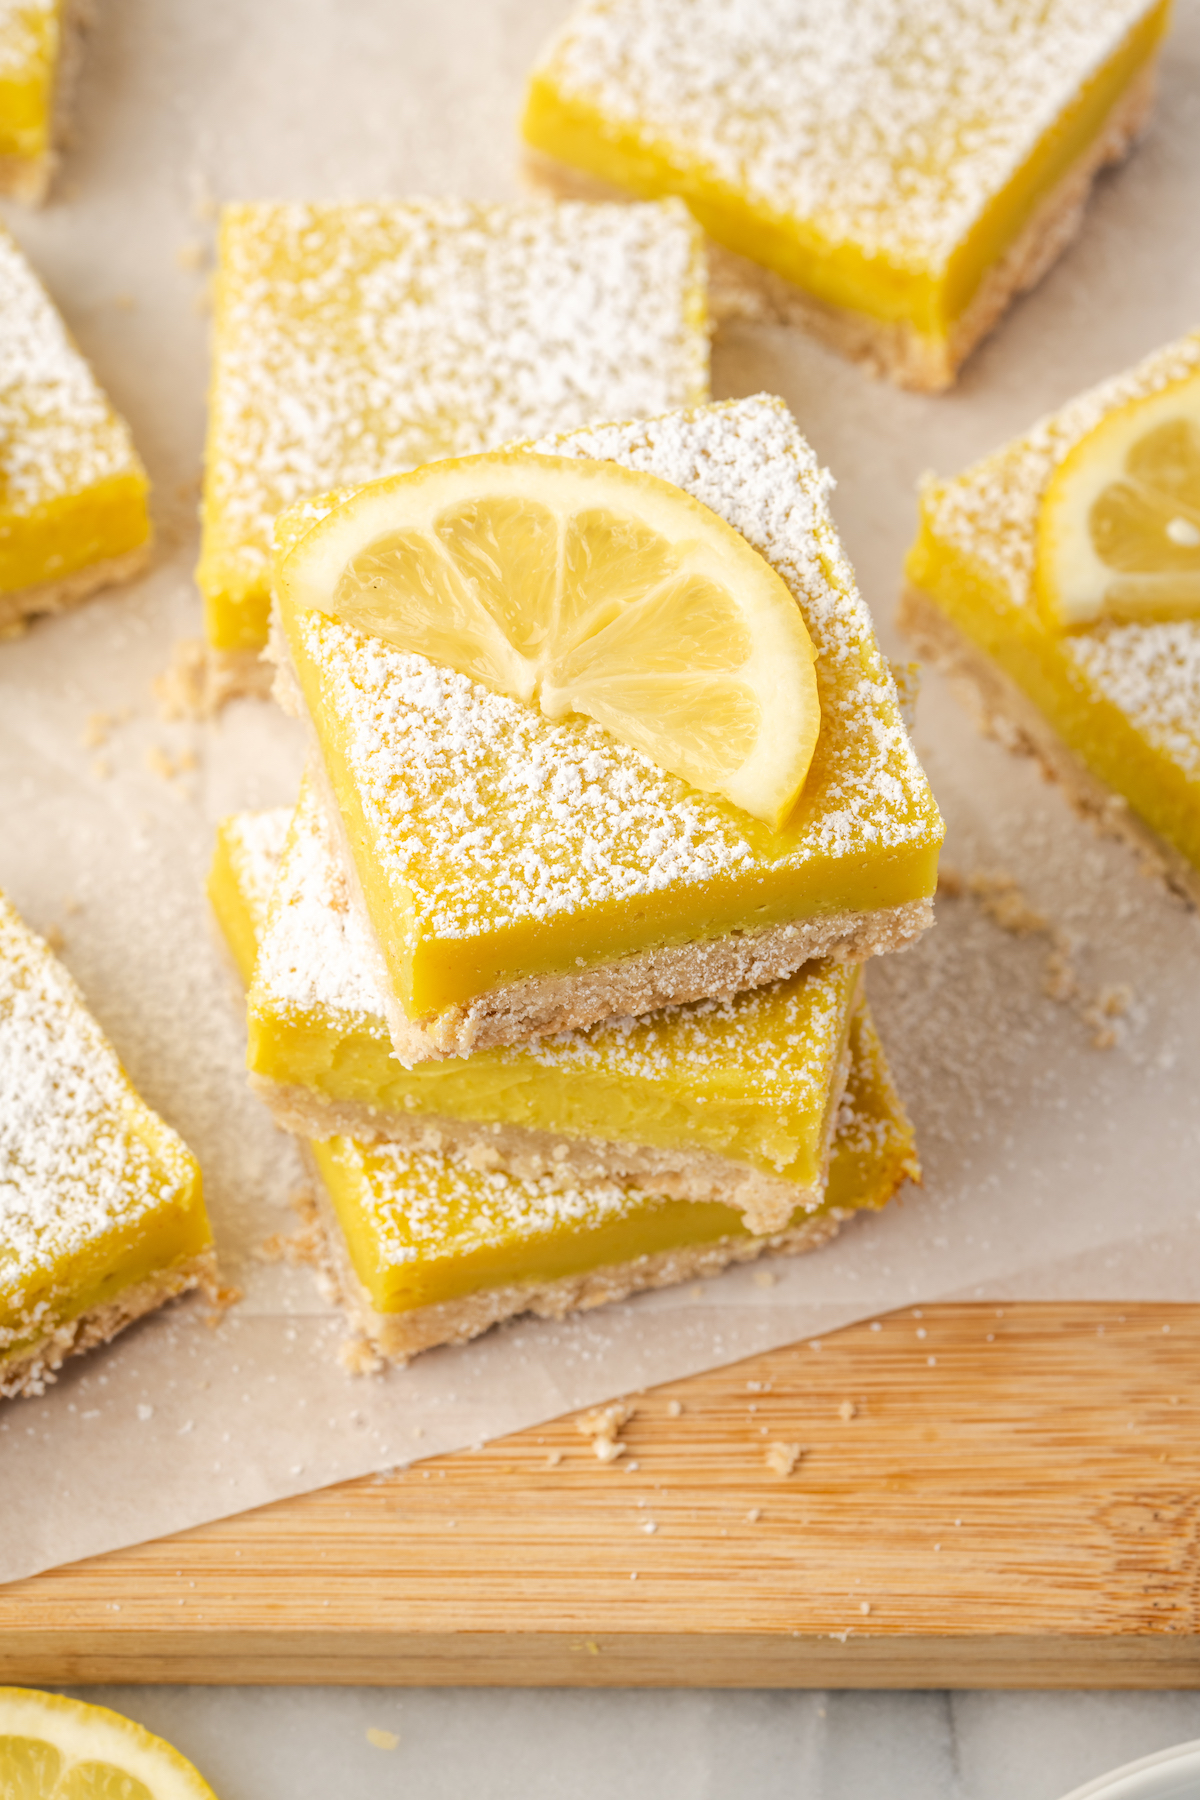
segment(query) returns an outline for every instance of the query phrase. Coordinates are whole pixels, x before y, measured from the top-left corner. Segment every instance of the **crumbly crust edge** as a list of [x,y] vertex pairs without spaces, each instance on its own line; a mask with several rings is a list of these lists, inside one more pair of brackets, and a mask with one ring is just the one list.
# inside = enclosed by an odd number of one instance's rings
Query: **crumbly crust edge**
[[177,640],[167,667],[152,683],[159,714],[169,721],[188,719],[207,721],[217,716],[228,702],[240,698],[271,699],[275,670],[258,648],[227,650],[216,649],[200,638]]
[[355,1372],[375,1372],[385,1362],[403,1366],[422,1351],[442,1345],[465,1343],[504,1321],[526,1313],[554,1320],[627,1298],[636,1293],[714,1276],[729,1266],[752,1261],[768,1253],[799,1254],[818,1249],[836,1235],[851,1210],[822,1211],[791,1230],[745,1239],[727,1238],[695,1248],[663,1252],[553,1281],[508,1284],[396,1314],[377,1312],[353,1269],[337,1217],[323,1183],[315,1178],[317,1219],[325,1242],[319,1270],[331,1284],[359,1339],[343,1350],[343,1361]]
[[[943,343],[927,339],[906,321],[880,321],[818,299],[775,272],[709,240],[710,315],[718,327],[729,320],[746,319],[800,327],[872,373],[913,391],[938,392],[950,388],[971,351],[991,332],[1016,297],[1036,286],[1079,231],[1095,177],[1105,167],[1123,160],[1148,122],[1156,91],[1156,59],[1152,58],[1117,99],[1102,129],[1046,197],[1003,256],[987,270],[974,297]],[[524,172],[531,185],[558,198],[631,199],[623,190],[563,165],[542,152],[525,147]]]
[[1141,872],[1161,882],[1194,907],[1200,907],[1200,872],[1138,817],[1123,798],[1092,773],[1059,736],[1052,725],[1005,671],[969,640],[924,591],[910,584],[903,590],[896,621],[919,655],[942,673],[982,734],[994,738],[1012,753],[1036,759],[1047,779],[1059,785],[1072,808],[1101,835],[1122,840],[1137,852]]
[[66,1359],[108,1342],[128,1326],[184,1292],[199,1287],[215,1299],[220,1295],[215,1251],[210,1247],[187,1261],[130,1287],[113,1299],[51,1329],[37,1344],[8,1361],[0,1361],[0,1397],[39,1397],[52,1382]]

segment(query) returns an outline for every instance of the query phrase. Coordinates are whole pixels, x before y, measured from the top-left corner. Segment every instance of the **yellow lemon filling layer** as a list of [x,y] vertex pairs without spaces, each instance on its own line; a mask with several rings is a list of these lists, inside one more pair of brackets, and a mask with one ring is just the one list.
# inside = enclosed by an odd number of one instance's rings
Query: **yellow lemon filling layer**
[[200,1255],[211,1243],[197,1162],[180,1140],[138,1097],[63,967],[0,895],[0,1071],[4,1096],[0,1122],[0,1370],[57,1328]]
[[359,484],[446,457],[480,452],[514,437],[570,428],[613,412],[630,418],[704,401],[709,394],[706,283],[700,235],[679,201],[640,206],[485,205],[455,199],[372,204],[257,204],[228,207],[222,216],[215,290],[214,345],[198,571],[209,641],[218,650],[260,648],[267,640],[272,522],[282,507],[332,487]]
[[219,829],[209,894],[240,967],[251,966],[255,935],[261,940],[248,1006],[248,1068],[274,1083],[311,1090],[326,1100],[369,1108],[373,1114],[420,1115],[514,1125],[555,1135],[679,1150],[703,1148],[811,1190],[823,1183],[834,1111],[841,1093],[847,1036],[860,989],[857,967],[815,962],[784,982],[739,994],[729,1001],[696,1003],[509,1048],[485,1050],[407,1070],[393,1058],[380,994],[371,1005],[371,970],[347,910],[330,901],[338,892],[337,870],[310,786],[306,783],[282,858],[269,918],[255,926],[261,904],[247,898],[271,824],[235,816]]
[[847,0],[828,0],[743,15],[713,0],[582,0],[540,62],[530,82],[521,132],[535,150],[639,196],[680,195],[711,237],[832,305],[887,322],[907,320],[922,337],[941,342],[1042,203],[1100,135],[1116,103],[1154,54],[1166,27],[1170,4],[1126,0],[1086,7],[1077,0],[1011,0],[989,9],[945,0],[934,9],[901,4],[874,6],[870,25]]
[[[334,1138],[311,1147],[345,1237],[352,1264],[377,1313],[400,1313],[505,1284],[547,1282],[669,1251],[750,1236],[739,1212],[722,1204],[675,1200],[617,1186],[557,1189],[551,1178],[524,1179],[497,1172],[483,1173],[431,1153],[405,1151],[395,1145]],[[905,1178],[917,1175],[912,1134],[867,1011],[860,1007],[851,1026],[851,1072],[839,1117],[823,1211],[840,1212],[882,1207]],[[815,1216],[801,1209],[795,1223]]]
[[1135,369],[1083,395],[956,479],[927,482],[922,493],[920,533],[907,561],[908,580],[1022,689],[1081,761],[1190,864],[1200,869],[1200,621],[1190,617],[1140,623],[1107,619],[1069,633],[1049,623],[1034,591],[1038,529],[1043,497],[1063,462],[1113,411],[1200,374],[1200,334],[1194,334],[1148,358]]
[[[407,1019],[423,1019],[505,983],[552,972],[566,975],[656,947],[695,942],[846,910],[867,911],[924,899],[933,892],[943,824],[900,717],[895,687],[827,511],[828,480],[781,401],[762,396],[642,423],[567,434],[530,446],[551,455],[613,460],[682,487],[739,531],[782,577],[799,608],[815,651],[821,726],[802,794],[780,832],[717,796],[699,792],[577,714],[556,721],[318,611],[280,604],[288,652],[312,722],[393,994]],[[321,501],[282,517],[277,537],[280,558],[331,505]]]
[[87,567],[133,551],[148,540],[147,481],[124,422],[115,414],[52,304],[13,241],[0,228],[0,604],[5,595],[57,581]]

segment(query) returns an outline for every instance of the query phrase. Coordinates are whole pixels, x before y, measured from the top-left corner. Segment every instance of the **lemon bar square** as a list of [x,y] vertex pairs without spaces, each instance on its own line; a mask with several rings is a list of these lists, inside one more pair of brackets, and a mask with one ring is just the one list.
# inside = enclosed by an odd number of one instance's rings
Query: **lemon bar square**
[[197,1162],[176,1134],[140,1100],[64,968],[0,895],[0,1293],[0,1395],[40,1395],[66,1357],[108,1340],[129,1323],[197,1284],[215,1287],[215,1266]]
[[1070,451],[1117,408],[1200,373],[1199,332],[1155,353],[1133,369],[1080,396],[1003,448],[951,480],[927,479],[922,488],[920,533],[909,555],[900,622],[921,654],[964,683],[982,726],[1014,749],[1035,755],[1077,808],[1107,832],[1130,839],[1147,863],[1193,901],[1200,902],[1200,619],[1098,623],[1087,630],[1064,632],[1049,625],[1036,601],[1034,584],[1039,514],[1048,485]]
[[[252,1083],[284,1127],[309,1138],[383,1136],[412,1148],[446,1149],[478,1166],[581,1183],[616,1179],[685,1199],[718,1199],[742,1213],[755,1231],[781,1229],[798,1209],[817,1207],[824,1193],[833,1125],[846,1077],[849,1026],[861,989],[855,965],[813,963],[785,981],[709,1002],[461,1058],[429,1061],[407,1072],[393,1058],[380,991],[360,922],[349,906],[322,810],[306,782],[282,856],[269,917],[263,925],[248,1003],[248,1064]],[[267,862],[273,819],[227,820],[219,832],[209,890],[231,946],[247,942],[249,921],[239,900]]]
[[227,207],[222,216],[215,297],[214,346],[198,572],[209,645],[228,658],[260,651],[268,635],[272,520],[283,507],[329,488],[362,483],[435,460],[490,448],[507,439],[576,426],[613,413],[637,417],[708,399],[708,346],[705,275],[700,236],[680,202],[622,206],[488,205],[454,199],[366,205],[253,204]]
[[0,227],[0,635],[20,629],[27,617],[72,607],[99,588],[132,577],[146,562],[150,535],[146,477],[125,423],[117,416],[51,302],[13,240]]
[[66,111],[80,55],[85,5],[62,0],[0,0],[0,192],[35,205],[44,199],[54,172],[57,147],[62,138]]
[[535,179],[559,192],[620,189],[642,196],[681,194],[715,243],[740,260],[725,272],[750,290],[750,304],[805,324],[843,352],[914,389],[943,389],[1017,294],[1035,284],[1076,232],[1096,170],[1122,157],[1149,114],[1156,52],[1168,19],[1169,0],[943,0],[914,6],[910,0],[796,0],[730,6],[723,0],[582,0],[544,53],[531,77],[522,127]]
[[[855,1212],[882,1208],[906,1180],[920,1178],[913,1133],[865,1003],[857,1003],[849,1024],[849,1073],[836,1112],[827,1184],[817,1208],[798,1207],[775,1233],[756,1233],[736,1208],[716,1199],[688,1200],[617,1181],[573,1182],[558,1175],[478,1167],[467,1157],[341,1134],[310,1143],[308,1150],[320,1179],[317,1212],[327,1268],[363,1341],[350,1366],[369,1367],[378,1356],[399,1363],[436,1344],[465,1341],[504,1319],[528,1311],[551,1317],[702,1276],[773,1251],[796,1253],[818,1248]],[[208,891],[239,968],[249,942],[271,930],[266,894],[281,868],[288,817],[279,812],[234,815],[220,829]],[[370,992],[370,973],[352,947],[355,927],[334,892],[324,899],[325,927],[304,953],[345,982],[357,968],[358,991],[339,988],[344,1020],[354,1017]],[[381,1020],[375,1021],[375,1043],[386,1050]]]
[[[543,439],[529,447],[549,455],[607,460],[661,477],[715,511],[772,565],[794,596],[814,645],[822,724],[804,788],[790,819],[779,833],[722,799],[692,788],[578,714],[553,724],[537,711],[283,598],[276,655],[313,725],[355,902],[363,907],[376,946],[395,1053],[408,1065],[752,987],[789,975],[814,956],[856,960],[909,943],[928,926],[943,824],[900,715],[896,689],[827,511],[828,480],[781,400],[764,396]],[[329,504],[304,505],[279,520],[280,558]]]

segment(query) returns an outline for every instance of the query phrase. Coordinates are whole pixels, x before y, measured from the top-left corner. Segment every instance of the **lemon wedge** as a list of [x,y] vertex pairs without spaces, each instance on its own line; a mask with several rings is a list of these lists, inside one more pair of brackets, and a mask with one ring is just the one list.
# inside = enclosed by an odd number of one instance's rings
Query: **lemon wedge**
[[1069,452],[1047,487],[1039,517],[1035,585],[1042,616],[1056,630],[1075,630],[1103,619],[1136,622],[1200,616],[1200,376],[1194,376],[1113,410]]
[[172,1747],[137,1724],[105,1708],[29,1689],[0,1688],[0,1794],[7,1800],[217,1800],[197,1771]]
[[783,580],[743,537],[703,504],[659,478],[609,463],[512,451],[439,462],[361,489],[311,528],[285,555],[276,577],[284,603],[319,610],[541,710],[550,719],[583,713],[661,767],[779,828],[803,787],[821,721],[812,644],[797,604]]

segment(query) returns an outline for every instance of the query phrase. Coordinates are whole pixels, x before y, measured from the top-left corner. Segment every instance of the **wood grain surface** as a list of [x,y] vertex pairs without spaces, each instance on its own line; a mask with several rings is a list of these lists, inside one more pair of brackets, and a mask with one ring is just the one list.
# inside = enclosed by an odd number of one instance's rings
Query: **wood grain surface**
[[[636,1396],[621,1458],[602,1465],[572,1418],[381,1478],[351,1482],[150,1544],[73,1565],[0,1590],[0,1681],[33,1683],[132,1682],[718,1686],[1189,1687],[1200,1683],[1196,1536],[1200,1505],[1200,1305],[947,1305],[909,1311]],[[803,1446],[789,1477],[767,1467],[770,1445]]]

